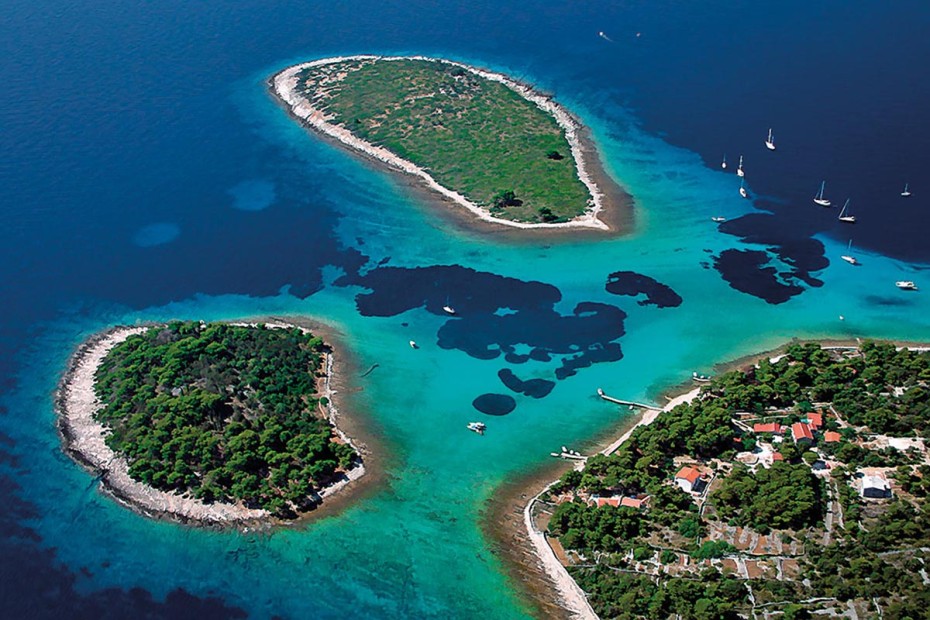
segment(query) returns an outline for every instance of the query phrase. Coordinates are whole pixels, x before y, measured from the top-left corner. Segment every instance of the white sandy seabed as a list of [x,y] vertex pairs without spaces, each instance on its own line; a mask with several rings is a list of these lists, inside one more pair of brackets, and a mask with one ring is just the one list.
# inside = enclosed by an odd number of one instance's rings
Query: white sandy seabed
[[[279,98],[288,105],[293,115],[304,121],[313,129],[398,170],[421,179],[426,186],[467,209],[481,220],[498,224],[525,229],[540,228],[590,228],[608,230],[608,226],[596,216],[603,210],[604,196],[591,177],[579,134],[581,126],[565,109],[546,96],[523,84],[503,75],[449,60],[417,56],[387,57],[368,55],[357,55],[321,59],[292,66],[275,75],[272,80],[273,89]],[[564,131],[577,167],[578,177],[592,195],[590,208],[586,213],[568,222],[556,223],[526,223],[497,218],[461,194],[441,185],[423,169],[385,149],[367,142],[357,137],[344,127],[328,122],[333,118],[313,106],[298,90],[298,74],[305,69],[319,66],[357,60],[373,60],[382,61],[415,60],[436,61],[459,67],[483,78],[504,84],[551,115]]]

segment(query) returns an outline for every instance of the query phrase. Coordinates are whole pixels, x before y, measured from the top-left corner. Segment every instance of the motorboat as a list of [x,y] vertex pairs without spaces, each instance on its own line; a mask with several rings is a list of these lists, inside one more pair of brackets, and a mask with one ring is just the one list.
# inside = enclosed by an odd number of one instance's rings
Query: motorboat
[[468,429],[481,435],[483,435],[486,430],[486,425],[481,422],[470,422],[466,425]]

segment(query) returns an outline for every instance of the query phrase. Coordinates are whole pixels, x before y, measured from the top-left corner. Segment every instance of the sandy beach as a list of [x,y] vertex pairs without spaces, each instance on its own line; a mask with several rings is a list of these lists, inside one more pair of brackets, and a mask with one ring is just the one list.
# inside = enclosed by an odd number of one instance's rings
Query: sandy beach
[[[135,327],[116,327],[96,335],[82,344],[72,357],[55,396],[55,407],[65,450],[73,458],[99,476],[101,490],[122,504],[145,516],[196,525],[227,527],[266,527],[270,524],[285,524],[291,522],[278,520],[265,510],[249,508],[241,504],[205,503],[189,495],[157,490],[131,478],[128,472],[128,462],[105,444],[107,429],[92,417],[101,406],[94,390],[95,372],[109,351],[132,335],[141,333],[155,325]],[[337,368],[334,354],[326,354],[325,359],[325,372],[318,389],[320,397],[327,396],[329,404],[324,411],[339,437],[362,455],[366,453],[335,423],[346,418],[339,413],[335,383]],[[327,506],[332,500],[323,502],[324,498],[346,495],[345,489],[359,486],[359,480],[367,472],[361,456],[354,467],[338,480],[320,490],[318,500]],[[309,332],[306,326],[279,322],[265,324],[269,327],[295,327]],[[251,322],[241,322],[236,325],[255,325]],[[308,515],[302,515],[297,519],[301,521]],[[315,515],[316,510],[306,514]]]
[[[384,57],[369,55],[357,55],[321,59],[288,67],[270,78],[271,90],[295,118],[313,130],[350,150],[417,180],[419,184],[453,204],[466,209],[474,219],[489,224],[523,230],[577,231],[622,232],[631,226],[632,199],[609,178],[603,168],[587,129],[564,108],[545,95],[522,83],[501,74],[447,60],[420,56]],[[330,122],[331,118],[296,91],[298,75],[304,69],[352,60],[421,60],[438,61],[464,69],[481,77],[507,86],[552,116],[564,131],[577,167],[578,177],[587,188],[592,197],[585,213],[568,222],[556,223],[535,223],[517,222],[495,217],[463,195],[439,184],[427,171],[381,147],[369,143],[355,136],[345,128]]]

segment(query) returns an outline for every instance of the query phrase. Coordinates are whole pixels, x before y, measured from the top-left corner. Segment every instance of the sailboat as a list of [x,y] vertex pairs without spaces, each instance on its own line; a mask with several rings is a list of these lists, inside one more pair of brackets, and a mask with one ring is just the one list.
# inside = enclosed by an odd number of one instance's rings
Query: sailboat
[[765,142],[765,146],[770,150],[774,150],[776,149],[773,137],[773,133],[770,127],[768,134],[768,136]]
[[825,186],[825,181],[823,181],[820,190],[814,198],[814,203],[824,207],[828,207],[832,204],[830,200],[823,197]]
[[740,157],[737,171],[737,175],[744,178],[745,174],[743,170],[743,157],[741,154]]
[[455,309],[450,306],[448,304],[442,307],[443,311],[450,315],[455,315],[456,313]]
[[747,190],[745,189],[743,180],[741,178],[741,182],[739,190],[740,195],[744,198],[749,198],[749,196]]
[[904,190],[899,194],[903,197],[907,197],[911,196],[911,192],[909,190],[909,186],[906,182]]
[[726,155],[723,156],[723,162],[722,160],[721,167],[722,169],[726,169],[727,168],[727,164]]
[[840,257],[848,263],[854,265],[859,265],[858,261],[855,257],[851,255],[851,240],[850,238],[847,249],[847,254]]
[[855,216],[849,215],[845,215],[846,212],[850,201],[851,200],[847,199],[838,217],[839,221],[849,223],[855,223],[856,219]]

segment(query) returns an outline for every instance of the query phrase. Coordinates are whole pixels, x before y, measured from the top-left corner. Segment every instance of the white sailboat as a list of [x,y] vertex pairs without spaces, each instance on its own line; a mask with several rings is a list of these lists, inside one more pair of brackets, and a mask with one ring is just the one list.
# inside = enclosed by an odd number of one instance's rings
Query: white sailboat
[[446,305],[442,307],[443,311],[450,315],[455,315],[456,313],[455,309],[448,305]]
[[749,198],[749,196],[747,190],[745,189],[743,180],[741,178],[741,181],[739,191],[740,195],[744,198]]
[[776,149],[773,136],[773,132],[770,127],[768,134],[768,136],[765,142],[765,146],[770,150],[774,150]]
[[715,216],[711,218],[712,221],[716,223],[722,223],[726,221],[726,218],[722,216]]
[[723,162],[722,160],[721,167],[722,169],[726,169],[727,168],[727,164],[726,155],[723,156]]
[[858,261],[851,253],[851,240],[850,238],[847,248],[847,254],[841,256],[842,260],[843,260],[850,264],[855,265],[859,265]]
[[911,192],[909,190],[909,186],[906,182],[904,190],[899,194],[903,197],[907,197],[911,196]]
[[918,288],[913,281],[897,281],[895,284],[896,287],[903,290],[918,290]]
[[850,215],[846,215],[850,200],[847,199],[838,217],[839,221],[849,223],[855,223],[856,219],[855,216]]
[[825,186],[825,181],[823,181],[819,191],[814,198],[814,203],[824,207],[828,207],[832,204],[830,200],[823,197]]
[[743,168],[743,157],[741,154],[740,157],[739,162],[737,170],[737,175],[740,177],[744,177],[745,175]]

